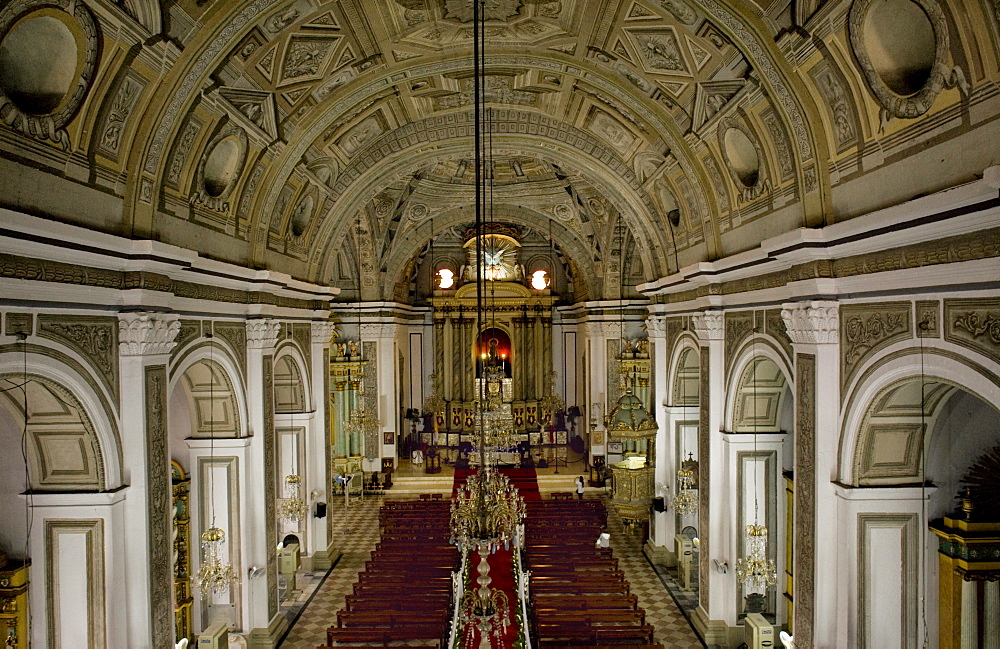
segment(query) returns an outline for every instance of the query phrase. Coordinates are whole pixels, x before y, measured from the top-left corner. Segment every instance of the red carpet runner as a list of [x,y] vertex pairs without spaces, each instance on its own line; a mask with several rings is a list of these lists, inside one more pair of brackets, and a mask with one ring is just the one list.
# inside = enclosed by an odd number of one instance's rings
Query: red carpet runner
[[[500,548],[487,559],[490,566],[491,587],[505,593],[508,599],[510,620],[510,625],[503,639],[502,647],[507,648],[513,647],[518,635],[516,616],[518,602],[513,563],[513,551]],[[499,472],[503,473],[518,490],[524,501],[541,501],[534,469],[500,468]],[[477,470],[456,470],[453,488],[453,498],[469,476],[475,474]],[[472,582],[469,588],[475,588],[478,575],[476,571],[480,560],[479,552],[473,552],[469,558]],[[471,644],[466,642],[463,646],[477,647],[479,642],[479,633],[475,630]]]

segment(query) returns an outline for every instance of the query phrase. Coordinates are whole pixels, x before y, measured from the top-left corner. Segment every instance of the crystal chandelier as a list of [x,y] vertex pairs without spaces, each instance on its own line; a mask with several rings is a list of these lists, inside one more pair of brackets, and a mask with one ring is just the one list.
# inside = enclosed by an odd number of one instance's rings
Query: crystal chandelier
[[489,587],[492,580],[489,574],[488,553],[480,553],[480,561],[478,567],[477,588],[469,591],[464,594],[460,603],[460,621],[466,629],[465,646],[472,646],[474,631],[478,631],[480,636],[479,648],[484,649],[492,648],[494,639],[497,646],[502,646],[502,640],[510,623],[508,596],[503,592]]
[[302,500],[300,492],[301,482],[301,477],[298,475],[289,475],[285,477],[285,486],[286,498],[278,499],[277,514],[279,519],[290,521],[300,521],[306,516],[308,509],[306,503]]
[[565,403],[561,396],[556,393],[554,385],[555,371],[548,371],[546,393],[540,401],[540,407],[543,412],[550,412],[554,414],[565,407]]
[[202,559],[198,574],[192,577],[192,586],[202,589],[202,596],[205,597],[210,592],[217,595],[227,592],[237,580],[237,575],[231,565],[225,561],[225,533],[222,529],[213,526],[204,532],[201,536]]
[[518,527],[523,520],[525,513],[524,503],[517,490],[504,475],[486,467],[470,477],[451,502],[451,540],[461,548],[483,547],[496,548],[501,544],[508,546],[515,539]]
[[676,472],[677,484],[677,492],[672,501],[673,507],[676,512],[683,515],[695,513],[698,509],[697,486],[698,461],[693,460],[693,455],[689,453],[688,459],[682,462],[681,469]]
[[777,580],[777,572],[774,560],[765,558],[768,541],[768,532],[766,526],[754,523],[746,526],[746,556],[738,560],[736,566],[736,572],[738,580],[743,583],[745,588],[756,591],[764,591],[766,587],[775,585]]
[[430,376],[432,387],[431,396],[425,400],[423,406],[425,411],[436,415],[445,412],[446,404],[445,400],[441,396],[438,383],[437,374],[433,374]]

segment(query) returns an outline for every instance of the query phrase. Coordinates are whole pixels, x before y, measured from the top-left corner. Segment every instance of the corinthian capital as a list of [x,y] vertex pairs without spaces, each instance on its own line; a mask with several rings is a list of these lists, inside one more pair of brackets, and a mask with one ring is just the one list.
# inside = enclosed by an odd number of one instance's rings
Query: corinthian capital
[[280,329],[280,323],[270,319],[261,319],[259,320],[250,320],[246,322],[247,344],[248,349],[272,349],[276,346],[278,334]]
[[646,322],[646,326],[648,334],[650,338],[663,339],[666,335],[666,318],[663,316],[648,316]]
[[173,314],[145,313],[121,313],[119,317],[119,353],[123,356],[139,356],[163,354],[167,354],[177,345],[174,341],[180,329],[180,323],[177,315]]
[[692,321],[694,332],[700,341],[721,340],[724,338],[724,314],[720,311],[706,311],[692,316]]
[[831,301],[812,301],[807,303],[795,303],[785,304],[781,314],[787,332],[792,343],[809,344],[839,343],[839,307],[837,302]]
[[330,321],[315,321],[311,323],[311,341],[315,344],[329,345],[333,339],[338,335],[337,323]]

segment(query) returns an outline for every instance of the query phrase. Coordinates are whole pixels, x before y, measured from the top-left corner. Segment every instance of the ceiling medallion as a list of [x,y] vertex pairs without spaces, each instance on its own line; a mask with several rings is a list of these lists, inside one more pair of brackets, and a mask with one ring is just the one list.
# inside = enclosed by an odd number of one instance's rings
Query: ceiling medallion
[[[505,21],[518,14],[521,4],[520,0],[484,0],[482,7],[484,20],[494,20]],[[464,23],[473,21],[473,0],[445,0],[445,7],[446,11],[445,18],[458,20]]]

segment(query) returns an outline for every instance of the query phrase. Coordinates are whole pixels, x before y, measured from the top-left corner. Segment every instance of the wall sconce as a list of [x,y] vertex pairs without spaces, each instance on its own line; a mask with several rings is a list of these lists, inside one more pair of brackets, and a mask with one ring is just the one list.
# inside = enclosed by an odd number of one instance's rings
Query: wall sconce
[[717,571],[723,574],[727,574],[729,567],[727,561],[722,561],[715,559],[717,560],[713,560],[713,565]]

